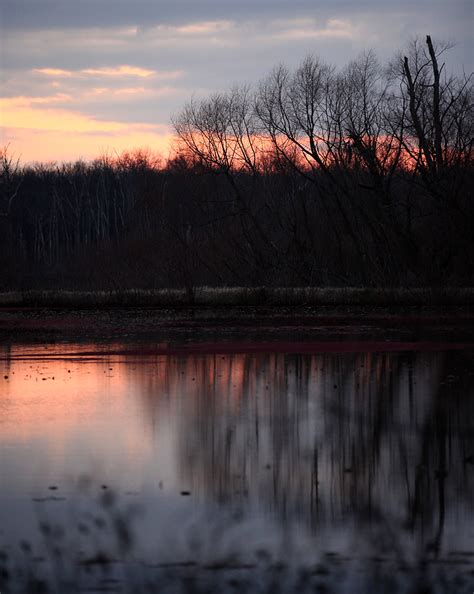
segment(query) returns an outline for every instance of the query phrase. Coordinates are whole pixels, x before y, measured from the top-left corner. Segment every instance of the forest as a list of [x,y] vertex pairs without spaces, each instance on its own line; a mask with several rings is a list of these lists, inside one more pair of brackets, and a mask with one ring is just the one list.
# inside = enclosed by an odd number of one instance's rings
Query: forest
[[449,45],[436,44],[430,37],[413,42],[387,64],[381,64],[374,52],[366,52],[339,69],[309,55],[295,70],[279,65],[257,84],[237,87],[200,99],[191,99],[173,119],[176,141],[172,158],[165,159],[144,148],[117,155],[105,154],[91,162],[22,164],[11,145],[2,148],[0,155],[0,290],[58,289],[99,290],[210,287],[468,287],[474,282],[473,123],[472,74],[457,75],[449,63]]

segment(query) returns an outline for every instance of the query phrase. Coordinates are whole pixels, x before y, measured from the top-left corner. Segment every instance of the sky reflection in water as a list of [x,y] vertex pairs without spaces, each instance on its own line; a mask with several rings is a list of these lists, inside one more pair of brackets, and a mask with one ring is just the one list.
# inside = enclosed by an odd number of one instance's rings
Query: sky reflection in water
[[[275,530],[290,531],[296,548],[308,549],[308,542],[323,548],[354,552],[354,542],[399,532],[406,541],[435,555],[474,550],[474,361],[471,352],[433,352],[314,354],[191,354],[180,356],[108,355],[105,346],[56,346],[47,349],[16,346],[2,353],[0,396],[0,541],[10,542],[32,534],[42,513],[64,514],[64,522],[71,522],[78,499],[78,478],[87,475],[97,483],[113,489],[126,501],[142,506],[140,547],[143,555],[179,558],[186,554],[178,537],[170,540],[169,531],[189,533],[201,521],[200,533],[213,530],[208,518],[232,512],[240,529],[231,528],[232,547],[275,545]],[[227,546],[210,534],[206,552],[212,558],[213,548]]]

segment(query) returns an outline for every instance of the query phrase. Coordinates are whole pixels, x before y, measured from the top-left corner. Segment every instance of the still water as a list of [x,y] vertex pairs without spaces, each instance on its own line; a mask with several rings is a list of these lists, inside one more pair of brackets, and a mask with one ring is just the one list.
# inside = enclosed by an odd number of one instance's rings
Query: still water
[[11,565],[19,554],[44,573],[52,542],[64,557],[85,564],[99,553],[118,563],[129,557],[142,568],[180,568],[181,574],[195,567],[249,573],[263,565],[273,567],[272,575],[291,565],[312,568],[311,575],[325,591],[364,592],[365,572],[381,583],[391,576],[387,591],[401,591],[416,570],[418,583],[429,581],[469,593],[474,577],[474,353],[464,349],[380,350],[355,348],[346,352],[270,352],[227,352],[167,352],[158,345],[134,349],[118,344],[13,345],[0,352],[0,548]]

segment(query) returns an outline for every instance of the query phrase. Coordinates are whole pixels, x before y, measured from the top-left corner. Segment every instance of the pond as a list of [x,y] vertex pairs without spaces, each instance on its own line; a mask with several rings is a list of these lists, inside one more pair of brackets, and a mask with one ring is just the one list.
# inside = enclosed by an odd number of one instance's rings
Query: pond
[[8,344],[0,351],[0,545],[1,591],[89,591],[95,589],[120,592],[231,591],[291,591],[366,592],[376,584],[378,592],[407,592],[429,585],[436,591],[471,592],[474,575],[474,352],[468,344],[422,342],[418,344],[353,342],[343,344],[299,342],[188,344],[171,348],[169,343],[110,341]]

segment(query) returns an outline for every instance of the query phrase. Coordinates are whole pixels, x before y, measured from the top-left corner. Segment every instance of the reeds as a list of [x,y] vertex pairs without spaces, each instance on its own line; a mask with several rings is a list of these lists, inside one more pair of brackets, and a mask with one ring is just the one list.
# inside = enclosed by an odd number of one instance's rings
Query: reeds
[[0,307],[64,307],[68,308],[95,307],[198,306],[333,306],[344,305],[389,306],[432,306],[439,305],[450,306],[470,305],[474,304],[474,288],[366,288],[350,287],[346,288],[332,287],[325,288],[309,287],[286,288],[252,287],[196,287],[184,289],[157,289],[153,290],[135,289],[104,291],[89,291],[35,290],[21,292],[17,291],[0,293]]

